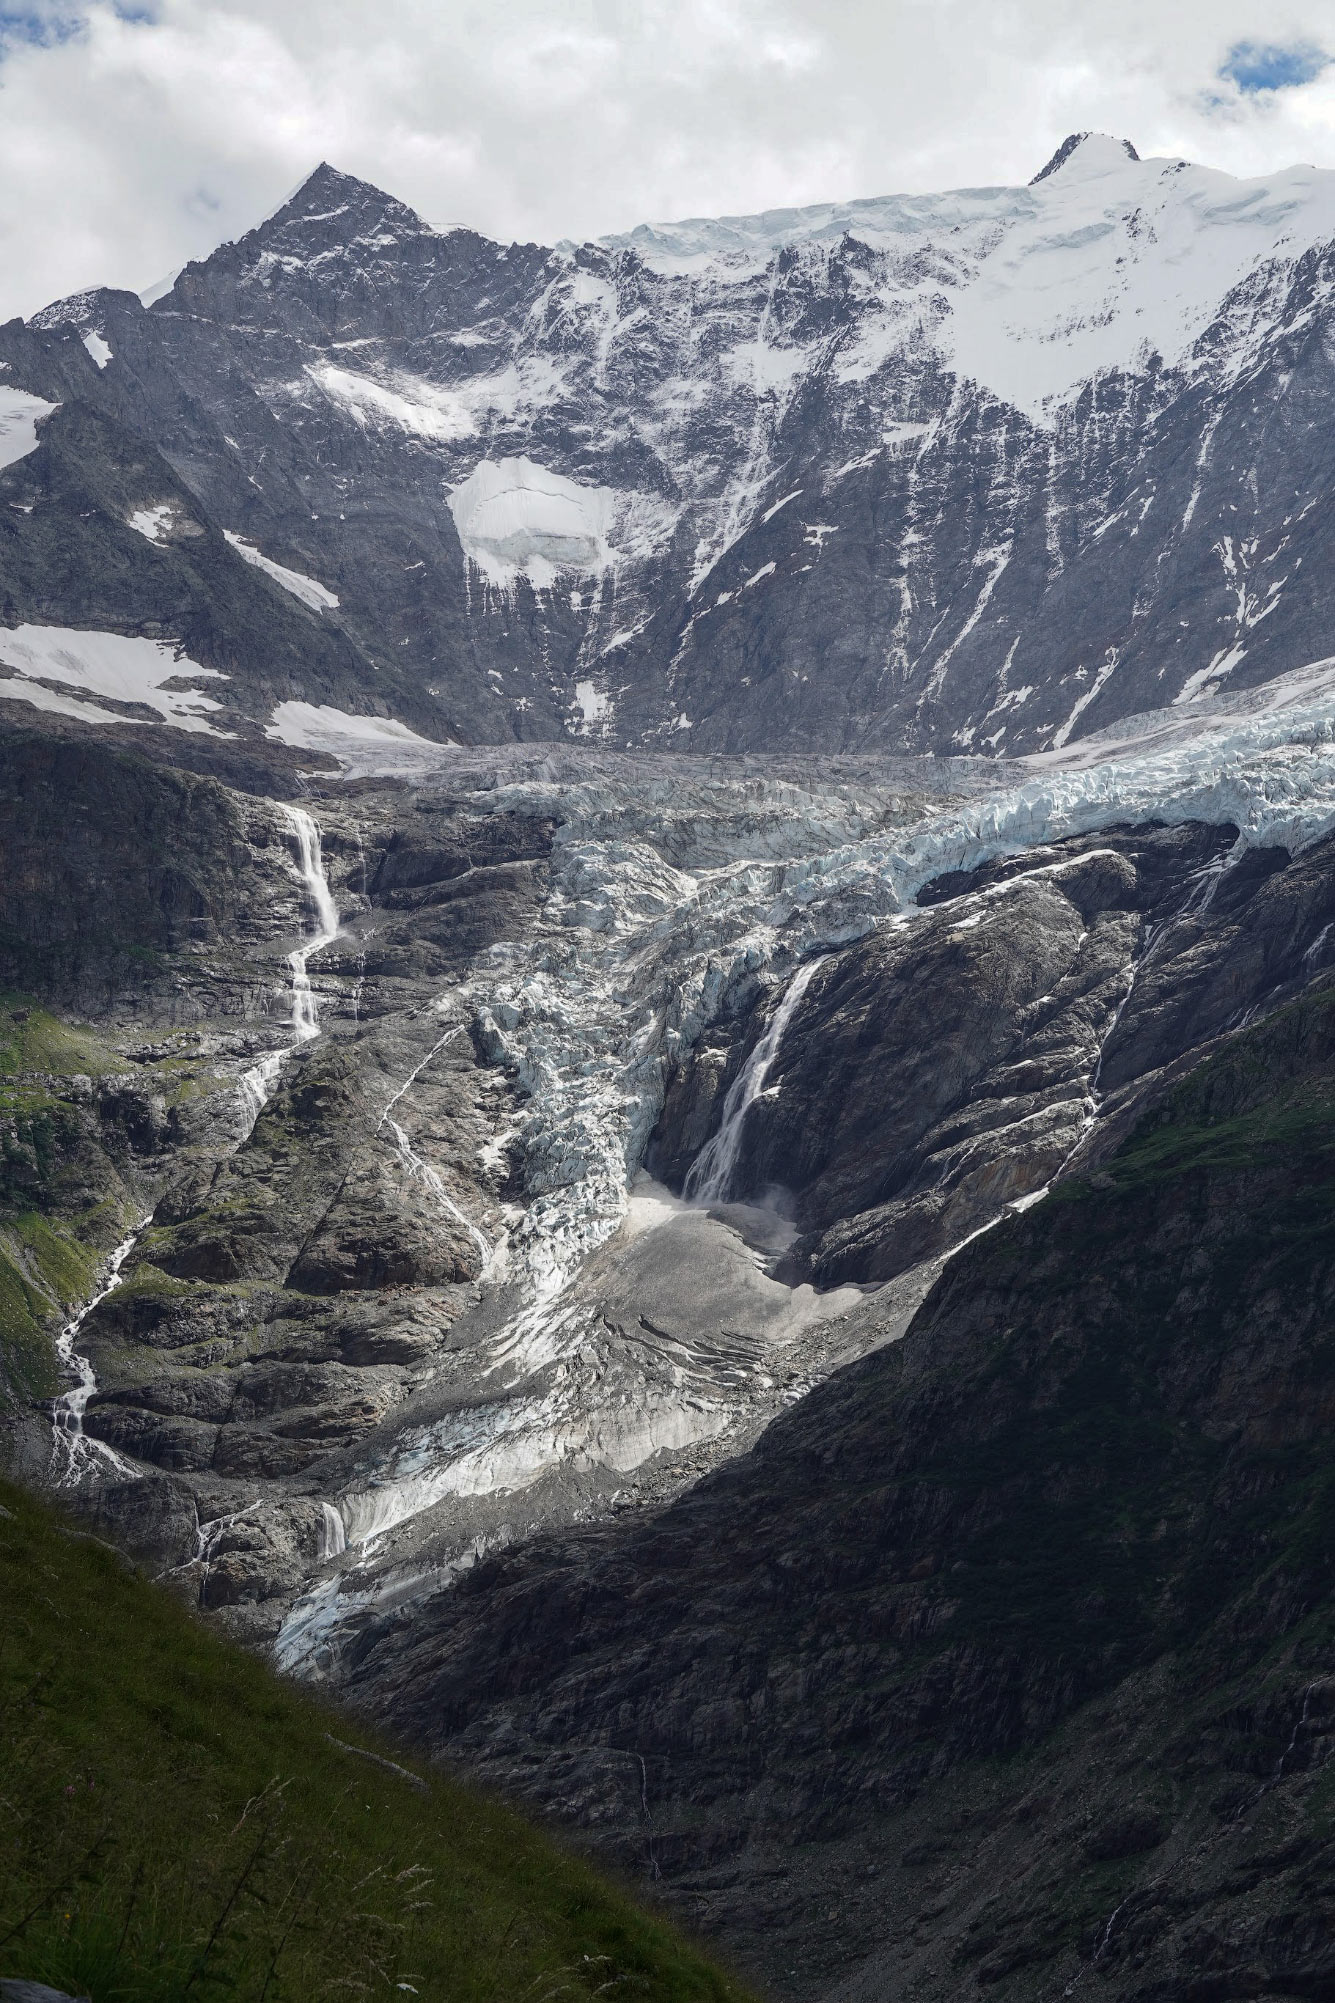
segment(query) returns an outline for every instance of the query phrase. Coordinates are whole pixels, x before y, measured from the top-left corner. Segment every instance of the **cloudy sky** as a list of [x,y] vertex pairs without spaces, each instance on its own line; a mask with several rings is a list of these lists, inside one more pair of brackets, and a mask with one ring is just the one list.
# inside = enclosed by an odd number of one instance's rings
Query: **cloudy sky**
[[391,190],[443,228],[464,222],[505,240],[592,236],[649,219],[748,211],[821,199],[1027,180],[1070,129],[1095,128],[1131,138],[1143,154],[1183,155],[1245,175],[1296,162],[1335,166],[1335,0],[944,0],[121,0],[0,0],[0,317],[98,282],[141,288],[262,218],[324,157]]

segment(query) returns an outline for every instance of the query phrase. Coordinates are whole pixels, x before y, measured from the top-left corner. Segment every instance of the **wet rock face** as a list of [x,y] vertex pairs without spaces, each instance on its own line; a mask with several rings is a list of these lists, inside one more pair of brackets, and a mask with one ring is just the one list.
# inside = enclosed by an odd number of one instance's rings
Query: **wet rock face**
[[65,744],[20,731],[0,738],[0,976],[7,984],[101,1014],[116,998],[169,985],[180,957],[197,947],[245,950],[258,936],[253,920],[268,902],[268,871],[249,843],[252,832],[267,846],[266,836],[251,828],[235,796],[209,780],[115,756],[102,746]]
[[[1039,1190],[1094,1142],[1090,1129],[1186,1053],[1204,1045],[1307,970],[1302,956],[1320,933],[1332,901],[1327,850],[1292,863],[1284,851],[1260,851],[1224,868],[1232,832],[1189,827],[1087,837],[927,886],[918,899],[924,917],[895,922],[821,965],[805,992],[745,1120],[730,1195],[765,1193],[795,1216],[800,1233],[790,1265],[822,1285],[887,1279],[989,1222],[1007,1203]],[[650,1160],[677,1187],[721,1119],[726,1092],[755,1050],[775,1004],[766,996],[747,1017],[714,1027],[670,1082]]]

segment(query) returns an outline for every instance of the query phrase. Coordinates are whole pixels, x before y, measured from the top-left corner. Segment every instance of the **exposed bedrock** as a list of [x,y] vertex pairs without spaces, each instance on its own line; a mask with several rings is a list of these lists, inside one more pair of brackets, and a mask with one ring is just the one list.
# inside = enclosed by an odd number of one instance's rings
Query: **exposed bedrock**
[[[923,915],[893,920],[818,968],[798,1006],[745,1121],[729,1195],[765,1194],[795,1217],[800,1233],[791,1264],[820,1283],[882,1280],[960,1240],[1120,1129],[1109,1118],[1162,1072],[1320,965],[1335,904],[1328,844],[1292,862],[1284,850],[1231,851],[1232,831],[1193,826],[1107,831],[930,884],[918,898]],[[773,1015],[777,997],[766,994],[747,1017],[715,1024],[673,1077],[650,1157],[658,1172],[678,1184],[718,1123],[725,1096]]]
[[36,449],[0,473],[0,606],[4,619],[170,637],[228,680],[212,685],[238,741],[199,744],[244,754],[278,703],[329,707],[466,743],[589,737],[625,748],[977,751],[990,757],[1055,748],[1157,704],[1258,685],[1326,654],[1333,602],[1326,538],[1332,246],[1324,177],[1307,169],[1236,187],[1180,160],[1140,161],[1090,138],[1039,183],[654,228],[580,246],[497,245],[464,228],[438,234],[393,197],[325,165],[262,225],[190,266],[151,308],[127,291],[82,292],[0,332],[5,382],[52,405]]
[[1102,1994],[1183,2003],[1204,1993],[1318,1995],[1335,1945],[1329,1914],[1335,1867],[1320,1778],[1335,1720],[1335,1636],[1329,1504],[1335,1275],[1329,1223],[1335,996],[1328,980],[1189,1072],[1090,1179],[1077,1177],[956,1256],[901,1341],[847,1367],[771,1426],[754,1448],[650,1521],[582,1530],[485,1563],[450,1592],[369,1634],[351,1683],[360,1703],[585,1833],[602,1855],[651,1879],[786,1995],[931,1998],[1017,1974],[1016,1996],[1047,1997],[1092,1971]]

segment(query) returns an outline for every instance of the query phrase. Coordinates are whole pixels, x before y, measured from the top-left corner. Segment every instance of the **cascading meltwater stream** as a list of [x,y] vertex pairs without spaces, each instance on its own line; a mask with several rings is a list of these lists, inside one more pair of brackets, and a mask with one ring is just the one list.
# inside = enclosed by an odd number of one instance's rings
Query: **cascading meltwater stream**
[[77,1384],[55,1401],[52,1410],[52,1466],[56,1481],[63,1486],[74,1485],[99,1460],[121,1477],[132,1478],[135,1473],[107,1443],[88,1437],[83,1428],[83,1415],[96,1388],[96,1376],[89,1359],[73,1347],[84,1322],[118,1285],[121,1268],[150,1220],[145,1216],[112,1252],[103,1286],[64,1327],[55,1345],[62,1371],[77,1375]]
[[698,1153],[684,1180],[683,1194],[690,1202],[705,1203],[726,1201],[737,1162],[747,1113],[760,1096],[787,1029],[813,976],[829,956],[823,954],[805,962],[795,973],[765,1033],[753,1049],[725,1097],[719,1130]]
[[[317,933],[287,956],[292,978],[291,1047],[268,1055],[242,1075],[239,1085],[247,1116],[247,1136],[271,1093],[288,1054],[320,1035],[318,1004],[307,973],[308,958],[330,945],[340,932],[339,916],[324,871],[319,828],[306,811],[279,801],[279,807],[296,837],[301,878],[317,918]],[[81,1329],[93,1312],[116,1288],[124,1264],[152,1217],[150,1212],[112,1252],[103,1286],[64,1327],[55,1345],[62,1370],[78,1381],[53,1404],[53,1463],[55,1478],[62,1486],[74,1485],[99,1461],[126,1480],[136,1478],[138,1471],[125,1462],[110,1446],[85,1434],[82,1418],[98,1385],[91,1361],[73,1346]]]
[[320,1035],[318,1003],[308,975],[308,959],[329,946],[341,931],[340,920],[324,870],[320,830],[310,814],[285,802],[277,803],[296,838],[301,879],[318,921],[316,934],[287,956],[292,976],[291,1026],[294,1040],[288,1049],[270,1053],[243,1074],[238,1084],[247,1116],[247,1136],[272,1093],[289,1054]]
[[340,933],[340,920],[324,871],[320,831],[309,813],[285,803],[279,803],[297,838],[301,876],[319,923],[316,935],[288,956],[293,982],[292,1021],[295,1048],[317,1037],[320,1033],[318,1003],[311,987],[306,964],[311,956],[327,948]]

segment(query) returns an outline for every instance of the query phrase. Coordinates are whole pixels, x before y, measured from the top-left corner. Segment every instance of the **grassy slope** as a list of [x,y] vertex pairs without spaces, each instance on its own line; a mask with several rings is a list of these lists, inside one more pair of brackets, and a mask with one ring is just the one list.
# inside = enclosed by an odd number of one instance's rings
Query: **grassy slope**
[[432,1774],[423,1793],[406,1779],[331,1743],[329,1736],[373,1748],[375,1740],[202,1631],[182,1609],[93,1540],[69,1532],[33,1498],[0,1484],[0,1975],[29,1975],[105,2003],[113,1999],[238,1998],[252,2003],[378,1997],[549,2003],[556,1997],[742,2000],[742,1988],[510,1812]]

